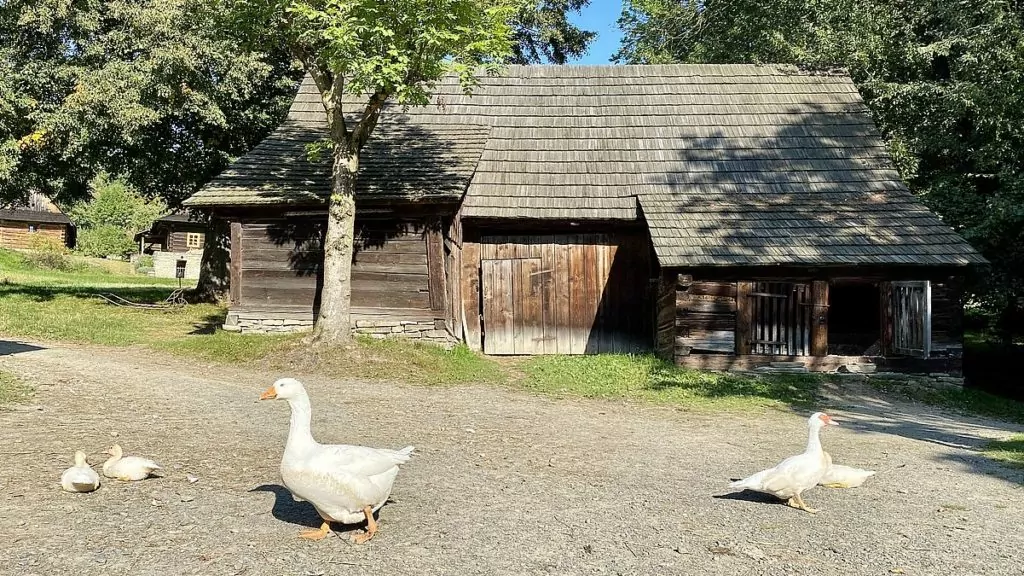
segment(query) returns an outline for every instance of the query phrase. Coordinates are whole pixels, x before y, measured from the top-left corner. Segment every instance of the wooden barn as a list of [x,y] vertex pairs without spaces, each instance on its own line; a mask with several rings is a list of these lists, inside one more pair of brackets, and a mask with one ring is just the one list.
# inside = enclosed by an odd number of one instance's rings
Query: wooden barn
[[[899,177],[853,83],[843,74],[807,74],[783,67],[737,65],[511,67],[501,76],[483,78],[472,96],[464,96],[453,78],[440,83],[430,107],[387,109],[364,154],[357,186],[357,243],[352,280],[354,327],[361,332],[463,342],[488,354],[574,354],[652,350],[679,363],[714,368],[750,367],[777,362],[798,362],[815,370],[883,363],[889,369],[957,371],[961,349],[962,279],[983,258],[912,196]],[[306,78],[283,126],[185,203],[214,211],[231,221],[231,307],[225,327],[243,331],[303,330],[313,323],[318,305],[330,163],[308,161],[304,145],[325,135],[324,112],[314,84]]]
[[19,249],[28,249],[38,246],[40,236],[65,247],[73,247],[75,242],[75,229],[70,219],[46,197],[37,193],[31,193],[26,201],[5,207],[0,206],[0,248]]

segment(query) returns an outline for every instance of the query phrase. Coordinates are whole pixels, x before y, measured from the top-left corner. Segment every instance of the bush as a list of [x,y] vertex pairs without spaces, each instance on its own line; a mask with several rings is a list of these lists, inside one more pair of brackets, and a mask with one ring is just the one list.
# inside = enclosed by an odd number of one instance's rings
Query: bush
[[30,251],[24,254],[24,258],[27,265],[38,268],[62,271],[73,271],[76,266],[70,256],[70,252],[59,239],[39,234],[34,234],[30,242]]
[[115,225],[103,224],[95,227],[83,229],[79,232],[77,250],[84,255],[102,258],[109,256],[117,256],[123,258],[133,253],[137,248],[130,232]]
[[142,255],[135,261],[135,269],[138,274],[146,274],[152,271],[154,267],[154,261],[152,256],[148,255]]

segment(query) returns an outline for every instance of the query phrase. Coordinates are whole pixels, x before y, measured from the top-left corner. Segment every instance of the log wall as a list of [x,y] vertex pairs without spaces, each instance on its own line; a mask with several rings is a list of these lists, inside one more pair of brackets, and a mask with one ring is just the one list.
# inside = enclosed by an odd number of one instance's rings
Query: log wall
[[[33,249],[33,242],[40,236],[46,237],[58,242],[62,245],[66,245],[67,226],[63,224],[49,223],[32,223],[20,221],[0,221],[0,247],[11,249]],[[29,232],[29,224],[37,227],[35,232]]]

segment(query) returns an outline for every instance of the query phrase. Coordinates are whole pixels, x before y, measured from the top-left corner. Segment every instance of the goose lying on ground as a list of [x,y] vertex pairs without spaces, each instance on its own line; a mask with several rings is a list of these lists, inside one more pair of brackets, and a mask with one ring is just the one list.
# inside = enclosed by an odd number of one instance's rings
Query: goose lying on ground
[[107,453],[111,457],[101,466],[104,476],[124,481],[133,481],[142,480],[148,477],[154,472],[163,469],[160,465],[149,459],[133,456],[123,456],[122,448],[118,444],[114,444]]
[[65,470],[61,477],[61,485],[63,490],[70,492],[90,492],[96,490],[100,484],[100,480],[99,476],[87,462],[85,453],[81,451],[76,451],[75,456],[75,465]]
[[373,515],[388,499],[400,466],[411,458],[413,447],[409,446],[400,450],[382,449],[348,445],[323,445],[314,440],[310,431],[311,413],[310,400],[301,382],[292,378],[284,378],[278,380],[260,396],[260,400],[283,399],[289,403],[291,411],[290,428],[280,467],[283,483],[297,500],[310,501],[324,521],[319,529],[303,531],[299,536],[311,540],[320,540],[330,533],[330,522],[349,524],[367,521],[367,531],[353,538],[356,543],[361,544],[371,539],[377,531],[377,524]]
[[861,486],[869,477],[873,476],[877,472],[843,465],[833,464],[831,455],[825,452],[828,465],[825,473],[818,483],[819,485],[831,488],[853,488]]

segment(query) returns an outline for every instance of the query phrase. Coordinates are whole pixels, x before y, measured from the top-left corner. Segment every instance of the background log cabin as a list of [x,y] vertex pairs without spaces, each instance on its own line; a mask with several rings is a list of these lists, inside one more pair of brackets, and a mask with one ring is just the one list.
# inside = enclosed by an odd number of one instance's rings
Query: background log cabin
[[202,256],[207,234],[207,225],[201,218],[187,210],[182,210],[162,216],[154,221],[149,229],[136,234],[135,239],[139,246],[139,253],[153,257],[153,274],[158,277],[176,278],[181,273],[185,279],[198,279]]
[[[356,190],[358,238],[352,277],[354,327],[360,332],[462,342],[488,354],[569,354],[650,351],[678,363],[715,368],[754,367],[784,361],[816,369],[875,366],[898,370],[958,371],[962,340],[960,279],[984,260],[961,238],[918,202],[901,182],[852,82],[843,74],[808,74],[784,67],[735,65],[511,67],[501,76],[483,78],[471,97],[462,93],[453,77],[437,86],[434,105],[406,110],[389,105],[364,153]],[[325,134],[324,112],[314,84],[306,78],[282,127],[185,203],[213,211],[231,221],[231,307],[224,327],[240,331],[305,329],[313,324],[318,307],[329,163],[309,161],[304,147]],[[350,95],[353,111],[361,100]]]
[[38,246],[39,238],[45,238],[62,246],[75,247],[75,229],[70,219],[55,205],[45,197],[37,193],[31,193],[25,202],[4,207],[0,205],[0,248],[17,249],[29,249]]

